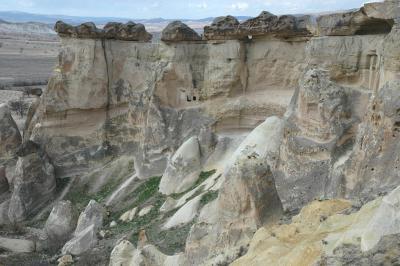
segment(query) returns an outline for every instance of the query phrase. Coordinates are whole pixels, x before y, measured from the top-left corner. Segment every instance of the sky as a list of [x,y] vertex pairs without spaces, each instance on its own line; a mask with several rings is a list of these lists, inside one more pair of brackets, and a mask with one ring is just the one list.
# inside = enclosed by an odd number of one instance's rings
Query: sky
[[42,14],[50,14],[80,16],[113,17],[135,18],[139,19],[158,18],[176,19],[189,18],[197,19],[202,18],[219,16],[228,14],[236,16],[257,16],[263,9],[275,14],[289,14],[314,13],[355,8],[360,7],[366,2],[372,2],[364,0],[60,0],[0,0],[0,11],[19,11]]

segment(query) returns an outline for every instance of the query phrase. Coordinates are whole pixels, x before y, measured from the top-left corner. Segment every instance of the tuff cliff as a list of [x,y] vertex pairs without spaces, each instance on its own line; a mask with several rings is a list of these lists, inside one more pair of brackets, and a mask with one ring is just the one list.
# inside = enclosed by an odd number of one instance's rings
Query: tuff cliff
[[[54,252],[49,242],[65,255],[62,259],[68,262],[70,253],[79,265],[223,265],[237,260],[234,265],[301,265],[347,263],[359,260],[372,264],[382,262],[378,256],[399,259],[391,250],[399,241],[396,208],[400,180],[397,165],[399,161],[400,95],[399,1],[366,4],[358,10],[318,16],[277,16],[264,11],[257,17],[241,23],[231,16],[216,18],[201,37],[182,22],[173,22],[162,33],[162,43],[154,44],[142,24],[109,23],[101,30],[89,22],[76,27],[60,22],[55,27],[62,41],[59,63],[45,93],[31,108],[22,138],[5,107],[1,118],[0,145],[1,158],[0,177],[4,186],[0,208],[0,222],[5,225],[20,223],[28,226],[28,252]],[[30,222],[48,219],[40,235],[32,233]],[[387,220],[388,225],[374,233],[371,226]],[[13,251],[8,238],[0,242],[4,249]]]

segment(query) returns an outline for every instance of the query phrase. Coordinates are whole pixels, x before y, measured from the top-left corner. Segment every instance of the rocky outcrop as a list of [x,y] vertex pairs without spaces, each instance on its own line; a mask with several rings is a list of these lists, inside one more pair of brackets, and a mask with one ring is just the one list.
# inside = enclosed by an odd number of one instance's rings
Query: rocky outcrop
[[398,146],[398,142],[400,126],[400,84],[397,80],[385,84],[370,102],[368,109],[362,124],[360,124],[354,148],[338,182],[346,188],[346,194],[357,197],[361,197],[365,199],[372,199],[378,194],[385,191],[390,191],[398,185],[399,172],[397,168],[397,163],[399,159]]
[[6,104],[0,104],[0,122],[1,126],[0,131],[0,164],[2,160],[11,158],[15,156],[14,154],[17,149],[21,143],[21,136],[17,126],[14,120],[11,115],[10,111]]
[[77,234],[71,240],[66,243],[62,249],[62,254],[80,255],[88,251],[96,246],[98,242],[97,233],[95,229],[94,224],[93,224],[81,231]]
[[205,26],[204,29],[204,35],[206,39],[211,40],[222,40],[237,39],[241,37],[238,33],[239,21],[234,17],[229,15],[229,16],[218,17],[214,19],[211,25],[209,26]]
[[111,254],[110,266],[131,265],[144,266],[150,266],[155,265],[164,266],[185,265],[186,263],[185,259],[182,254],[178,254],[173,256],[168,256],[160,252],[155,246],[151,245],[147,245],[140,249],[136,249],[129,241],[125,240],[116,245]]
[[28,141],[21,146],[17,152],[19,158],[15,170],[15,176],[13,180],[13,189],[9,207],[8,216],[12,222],[20,222],[32,215],[36,213],[48,203],[53,198],[56,187],[54,168],[45,152],[35,143],[31,141]]
[[128,41],[147,42],[151,41],[152,35],[147,32],[143,24],[137,24],[130,21],[125,24],[115,22],[111,22],[105,25],[103,29],[98,29],[94,23],[90,22],[84,23],[75,27],[61,21],[58,21],[55,25],[55,31],[62,37],[69,37],[87,39],[110,39]]
[[91,200],[79,217],[75,231],[72,239],[67,242],[62,249],[62,253],[65,254],[79,255],[86,252],[90,250],[96,246],[98,241],[97,234],[102,226],[103,226],[103,222],[105,211],[103,207],[95,201]]
[[[358,10],[340,13],[323,15],[317,18],[318,30],[320,35],[337,36],[353,35],[384,34],[390,32],[394,23],[393,18],[383,10],[375,9],[371,4]],[[378,7],[381,4],[374,4]],[[370,14],[367,14],[369,10]],[[386,4],[390,2],[389,0]]]
[[75,228],[76,222],[72,203],[69,201],[61,201],[56,203],[51,212],[46,222],[45,226],[45,230],[51,242],[53,247],[62,246],[66,241],[70,239]]
[[171,42],[190,41],[197,41],[201,40],[201,37],[195,31],[185,24],[180,21],[174,21],[170,23],[169,23],[166,28],[163,29],[161,37],[161,40],[165,42]]
[[75,234],[79,234],[80,232],[84,230],[88,227],[92,225],[94,226],[94,230],[97,231],[103,226],[103,222],[105,211],[103,207],[100,204],[93,200],[91,200],[88,204],[85,209],[80,215],[78,219],[77,225],[75,230]]
[[[192,226],[186,245],[186,255],[190,263],[195,265],[209,260],[210,264],[217,264],[235,259],[239,251],[247,246],[251,235],[266,222],[278,219],[282,211],[281,204],[274,183],[274,177],[271,171],[270,165],[274,166],[282,137],[283,121],[276,117],[271,117],[251,132],[232,155],[224,171],[222,184],[218,198],[203,209],[207,216],[205,217],[200,214],[201,219]],[[226,257],[217,256],[223,250]]]
[[[280,198],[285,209],[292,210],[300,207],[314,199],[325,195],[325,191],[329,190],[330,170],[337,158],[339,153],[345,151],[344,147],[351,139],[352,117],[348,102],[348,96],[345,89],[330,81],[327,73],[319,70],[310,70],[305,74],[304,78],[300,83],[300,89],[296,92],[292,105],[287,114],[284,132],[284,139],[280,151],[280,156],[276,173],[276,183]],[[332,188],[340,191],[340,186]]]
[[164,194],[169,195],[175,193],[180,193],[185,191],[191,187],[197,180],[201,171],[201,158],[199,144],[197,137],[192,137],[182,144],[182,145],[177,151],[171,159],[161,179],[159,191]]
[[247,20],[240,24],[239,28],[239,32],[245,36],[262,36],[269,35],[280,38],[287,38],[299,36],[305,37],[309,36],[313,36],[313,32],[315,27],[312,16],[306,16],[298,17],[290,15],[277,16],[270,13],[264,10],[260,15],[254,18]]
[[113,22],[106,24],[103,30],[105,39],[112,39],[128,41],[135,41],[148,42],[152,40],[152,35],[147,32],[144,25],[139,23],[135,23],[131,21],[124,23],[126,24]]

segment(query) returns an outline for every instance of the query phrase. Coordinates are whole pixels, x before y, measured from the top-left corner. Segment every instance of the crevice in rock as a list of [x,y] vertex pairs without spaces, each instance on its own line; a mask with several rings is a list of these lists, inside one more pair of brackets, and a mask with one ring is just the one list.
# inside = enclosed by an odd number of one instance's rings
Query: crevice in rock
[[107,89],[107,97],[105,109],[104,133],[102,146],[104,150],[105,148],[105,156],[109,150],[110,146],[109,137],[109,132],[111,125],[110,117],[111,93],[111,89],[110,87],[111,85],[109,64],[107,55],[106,46],[106,41],[103,37],[101,40],[102,48],[106,66],[107,84],[106,91]]

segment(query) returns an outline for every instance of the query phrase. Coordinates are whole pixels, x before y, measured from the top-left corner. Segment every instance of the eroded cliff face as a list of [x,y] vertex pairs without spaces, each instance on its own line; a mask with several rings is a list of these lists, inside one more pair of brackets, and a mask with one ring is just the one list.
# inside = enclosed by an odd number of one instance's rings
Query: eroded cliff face
[[[359,10],[316,17],[276,16],[265,11],[257,17],[241,23],[231,16],[218,18],[206,29],[202,38],[181,22],[173,22],[163,32],[162,44],[153,44],[143,25],[110,23],[102,31],[90,22],[74,27],[59,22],[56,27],[63,41],[57,68],[23,133],[23,143],[37,143],[37,152],[13,156],[22,138],[17,134],[7,135],[2,163],[0,177],[4,179],[0,220],[2,224],[40,218],[53,198],[71,200],[55,206],[47,224],[56,227],[57,221],[65,220],[57,208],[71,206],[81,211],[77,229],[72,235],[74,220],[68,216],[68,227],[61,234],[63,253],[75,255],[81,263],[108,263],[107,246],[114,246],[109,265],[217,265],[231,262],[244,255],[251,243],[249,253],[234,264],[263,265],[266,259],[272,265],[348,262],[342,236],[350,238],[358,257],[368,260],[375,254],[384,254],[397,239],[383,237],[400,233],[392,215],[393,224],[375,234],[371,243],[368,228],[361,220],[381,221],[386,215],[383,210],[396,201],[397,190],[383,199],[378,198],[400,186],[398,140],[400,124],[400,96],[399,1],[366,4]],[[361,241],[352,230],[357,227],[364,229]],[[381,237],[386,250],[374,250]],[[46,240],[34,238],[35,243],[45,247]],[[12,118],[4,116],[5,123],[12,125]],[[369,200],[376,200],[366,206],[356,211]],[[325,247],[324,241],[336,243]],[[341,214],[346,225],[340,224]],[[292,217],[305,206],[299,215]]]

